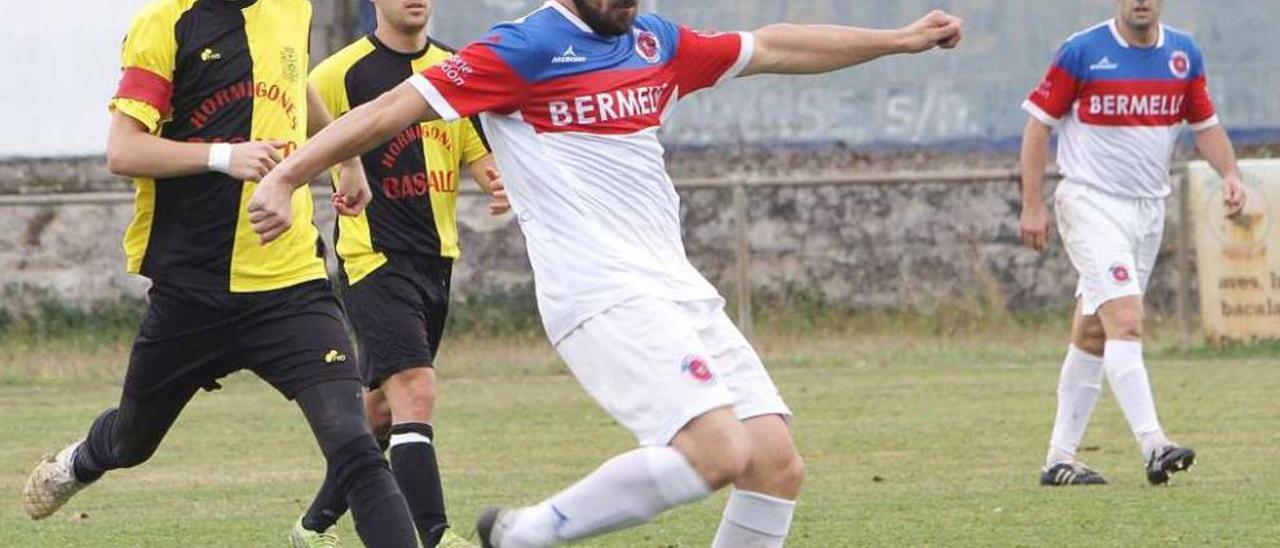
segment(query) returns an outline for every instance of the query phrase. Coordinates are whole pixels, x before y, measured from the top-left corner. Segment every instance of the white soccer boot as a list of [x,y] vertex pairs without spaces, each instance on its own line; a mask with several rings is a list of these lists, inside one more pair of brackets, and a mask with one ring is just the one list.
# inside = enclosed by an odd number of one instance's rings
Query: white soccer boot
[[88,485],[77,480],[74,475],[72,459],[76,450],[82,445],[83,440],[68,446],[53,456],[45,455],[34,467],[23,489],[22,507],[31,519],[38,520],[50,516],[62,507],[75,494]]

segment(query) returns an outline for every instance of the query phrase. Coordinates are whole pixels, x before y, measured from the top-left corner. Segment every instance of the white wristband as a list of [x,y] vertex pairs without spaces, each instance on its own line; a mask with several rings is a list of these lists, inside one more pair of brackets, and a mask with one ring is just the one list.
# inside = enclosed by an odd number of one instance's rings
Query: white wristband
[[207,166],[210,171],[229,174],[231,165],[232,145],[227,143],[214,143],[210,147]]

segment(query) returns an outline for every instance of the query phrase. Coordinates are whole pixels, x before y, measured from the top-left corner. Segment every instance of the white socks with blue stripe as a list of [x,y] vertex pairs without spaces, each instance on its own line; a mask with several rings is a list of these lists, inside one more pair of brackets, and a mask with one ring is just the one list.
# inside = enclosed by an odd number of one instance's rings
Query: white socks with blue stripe
[[550,546],[648,522],[663,511],[704,498],[710,494],[711,490],[682,454],[670,447],[646,447],[622,454],[608,461],[591,474],[566,490],[535,506],[522,510],[502,539],[501,548],[526,548]]

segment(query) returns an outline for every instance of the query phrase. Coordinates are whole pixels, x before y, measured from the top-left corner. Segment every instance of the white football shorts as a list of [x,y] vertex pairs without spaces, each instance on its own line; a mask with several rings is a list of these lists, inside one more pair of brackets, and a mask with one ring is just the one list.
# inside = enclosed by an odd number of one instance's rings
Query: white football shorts
[[1165,222],[1165,201],[1161,199],[1130,198],[1111,194],[1079,182],[1066,180],[1059,184],[1055,194],[1056,212],[1060,233],[1069,257],[1079,274],[1076,296],[1080,299],[1082,315],[1094,315],[1104,303],[1123,297],[1142,295],[1149,282],[1161,246]]
[[721,301],[678,302],[643,296],[621,303],[593,317],[569,334],[555,347],[582,386],[612,417],[632,432],[642,446],[666,446],[688,422],[716,408],[732,407],[739,420],[775,414],[790,420],[791,414],[754,349],[726,315]]

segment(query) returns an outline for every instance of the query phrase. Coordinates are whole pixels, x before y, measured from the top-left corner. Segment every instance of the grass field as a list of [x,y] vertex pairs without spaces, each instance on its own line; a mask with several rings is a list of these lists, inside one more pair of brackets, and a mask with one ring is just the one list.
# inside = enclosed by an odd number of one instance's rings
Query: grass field
[[[1110,394],[1102,398],[1083,458],[1112,478],[1111,487],[1046,490],[1034,482],[1051,424],[1063,326],[1054,322],[999,322],[958,327],[907,319],[862,319],[832,328],[766,326],[756,340],[797,417],[796,434],[810,471],[789,546],[1280,546],[1280,348],[1177,354],[1158,336],[1149,360],[1163,422],[1172,436],[1202,452],[1198,467],[1166,488],[1147,487],[1134,443]],[[113,473],[45,522],[30,522],[18,508],[20,485],[35,458],[81,435],[94,416],[116,398],[128,332],[0,339],[0,493],[10,501],[0,506],[0,547],[185,546],[253,547],[285,545],[285,534],[321,479],[322,462],[297,409],[248,374],[232,377],[222,392],[198,395],[154,459],[138,469]],[[530,503],[576,479],[611,455],[630,448],[632,440],[588,399],[537,336],[515,336],[487,339],[466,335],[448,341],[440,362],[445,381],[437,432],[454,523],[469,531],[472,517],[487,503]],[[706,547],[715,529],[723,497],[665,515],[651,525],[580,545],[621,547]],[[358,544],[347,518],[339,531],[350,546]]]

